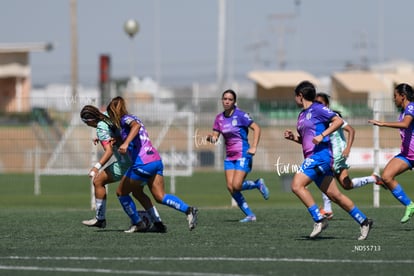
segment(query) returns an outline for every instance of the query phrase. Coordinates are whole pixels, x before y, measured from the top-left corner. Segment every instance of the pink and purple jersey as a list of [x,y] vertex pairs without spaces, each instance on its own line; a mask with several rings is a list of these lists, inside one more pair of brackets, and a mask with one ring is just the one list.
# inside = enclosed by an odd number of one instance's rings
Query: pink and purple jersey
[[[414,119],[409,126],[405,129],[401,128],[400,131],[400,135],[402,143],[401,146],[401,154],[403,154],[406,158],[410,160],[414,160]],[[403,121],[404,117],[406,116],[410,116],[414,117],[414,102],[410,102],[407,106],[401,113],[399,117],[399,121]]]
[[315,145],[312,141],[314,137],[319,135],[328,128],[331,120],[335,116],[337,116],[337,114],[328,108],[321,104],[314,102],[308,109],[302,110],[298,116],[297,126],[297,130],[302,140],[302,144],[303,154],[306,159],[315,153],[319,152],[319,151],[328,149],[329,154],[332,156],[330,141],[328,136],[324,137],[321,143]]
[[127,137],[131,128],[130,126],[133,121],[135,121],[141,126],[137,135],[128,146],[128,151],[130,156],[132,160],[135,164],[147,164],[161,159],[161,158],[157,150],[153,147],[148,134],[146,130],[144,125],[140,119],[133,115],[129,114],[122,116],[120,124],[121,124],[121,135],[123,142]]
[[234,111],[232,115],[228,117],[225,116],[223,112],[217,115],[213,127],[213,131],[216,131],[222,134],[224,138],[226,147],[226,160],[236,160],[243,157],[247,155],[247,151],[250,147],[248,140],[248,134],[249,126],[254,122],[248,114],[241,110],[235,107]]

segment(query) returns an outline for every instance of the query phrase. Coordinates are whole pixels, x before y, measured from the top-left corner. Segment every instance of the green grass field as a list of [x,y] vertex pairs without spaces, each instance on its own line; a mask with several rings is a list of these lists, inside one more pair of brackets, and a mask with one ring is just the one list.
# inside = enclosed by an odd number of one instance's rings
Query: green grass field
[[[42,176],[42,194],[38,196],[33,195],[33,175],[0,175],[0,275],[7,275],[171,275],[192,275],[197,276],[228,275],[412,275],[414,263],[414,219],[403,225],[398,223],[405,209],[386,191],[381,189],[381,208],[372,208],[372,186],[345,192],[374,222],[374,227],[367,241],[357,241],[359,227],[345,212],[334,206],[335,215],[328,228],[319,238],[313,240],[306,238],[312,230],[313,223],[306,209],[292,193],[284,191],[276,173],[252,173],[251,178],[263,176],[271,191],[271,198],[265,202],[257,191],[244,191],[245,196],[258,219],[256,223],[241,224],[237,221],[243,217],[238,208],[231,207],[231,202],[224,183],[223,173],[199,172],[188,178],[177,178],[176,194],[190,204],[199,207],[199,223],[196,230],[189,232],[184,215],[165,206],[157,205],[161,215],[168,228],[168,233],[142,233],[126,234],[122,231],[128,228],[129,223],[114,194],[116,184],[110,185],[106,228],[102,230],[81,225],[81,220],[92,218],[94,213],[90,208],[90,188],[88,179],[83,176]],[[408,194],[414,199],[413,175],[407,172],[399,179]],[[311,189],[317,201],[321,202],[320,192],[311,185]],[[352,176],[359,176],[368,173],[356,171]],[[167,177],[166,190],[170,190]]]

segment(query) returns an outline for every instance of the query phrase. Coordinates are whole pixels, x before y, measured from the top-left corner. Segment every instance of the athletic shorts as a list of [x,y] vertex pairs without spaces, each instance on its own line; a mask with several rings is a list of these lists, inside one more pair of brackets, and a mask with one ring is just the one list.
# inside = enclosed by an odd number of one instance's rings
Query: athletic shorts
[[109,165],[105,170],[109,170],[112,175],[114,182],[121,180],[122,176],[126,173],[128,169],[131,165],[130,163],[123,163],[116,161]]
[[146,164],[138,164],[140,165],[135,164],[131,167],[129,168],[125,174],[125,176],[134,180],[146,182],[152,177],[158,174],[162,176],[163,174],[163,168],[164,170],[163,164],[161,160],[159,160]]
[[236,160],[225,160],[224,163],[224,170],[236,170],[243,171],[247,173],[251,172],[253,160],[253,155],[249,154],[247,154],[247,156],[240,158]]
[[333,169],[336,174],[338,174],[344,169],[348,169],[351,167],[346,163],[347,159],[341,154],[336,158],[334,158],[334,162]]
[[333,176],[333,172],[331,168],[331,159],[328,153],[326,155],[326,151],[322,151],[311,156],[305,159],[298,171],[303,173],[308,176],[311,180],[315,182],[319,188],[325,176]]
[[401,153],[400,153],[395,156],[394,157],[394,158],[398,158],[404,161],[408,165],[410,170],[412,170],[414,166],[414,160],[407,159],[407,157],[406,157]]

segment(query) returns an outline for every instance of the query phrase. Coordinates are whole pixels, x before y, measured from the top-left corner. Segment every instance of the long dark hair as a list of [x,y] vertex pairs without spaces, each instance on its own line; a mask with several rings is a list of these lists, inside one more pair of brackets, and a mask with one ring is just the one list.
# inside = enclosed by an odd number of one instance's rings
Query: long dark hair
[[115,126],[109,117],[104,114],[96,107],[92,105],[85,105],[82,109],[80,113],[80,117],[82,121],[86,123],[89,121],[96,121],[97,124],[100,121],[104,121],[111,129],[115,128]]

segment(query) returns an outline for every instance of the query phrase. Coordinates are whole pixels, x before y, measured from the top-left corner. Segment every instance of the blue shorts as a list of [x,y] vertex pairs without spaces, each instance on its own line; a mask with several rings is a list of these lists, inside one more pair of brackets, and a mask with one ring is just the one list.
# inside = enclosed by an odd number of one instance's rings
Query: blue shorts
[[152,177],[158,174],[162,176],[163,174],[163,164],[161,160],[160,160],[145,164],[138,164],[140,165],[135,164],[131,167],[129,168],[125,174],[125,176],[134,180],[146,182]]
[[326,154],[326,151],[321,151],[305,159],[298,171],[303,173],[308,176],[311,180],[315,182],[319,188],[325,176],[333,176],[332,165],[332,160],[329,154]]
[[400,153],[395,156],[394,157],[394,158],[398,158],[404,161],[408,165],[410,170],[412,170],[414,166],[414,160],[410,160],[401,153]]
[[253,160],[253,155],[249,154],[247,156],[240,158],[236,160],[225,160],[224,163],[224,170],[236,170],[243,171],[247,173],[251,172]]

